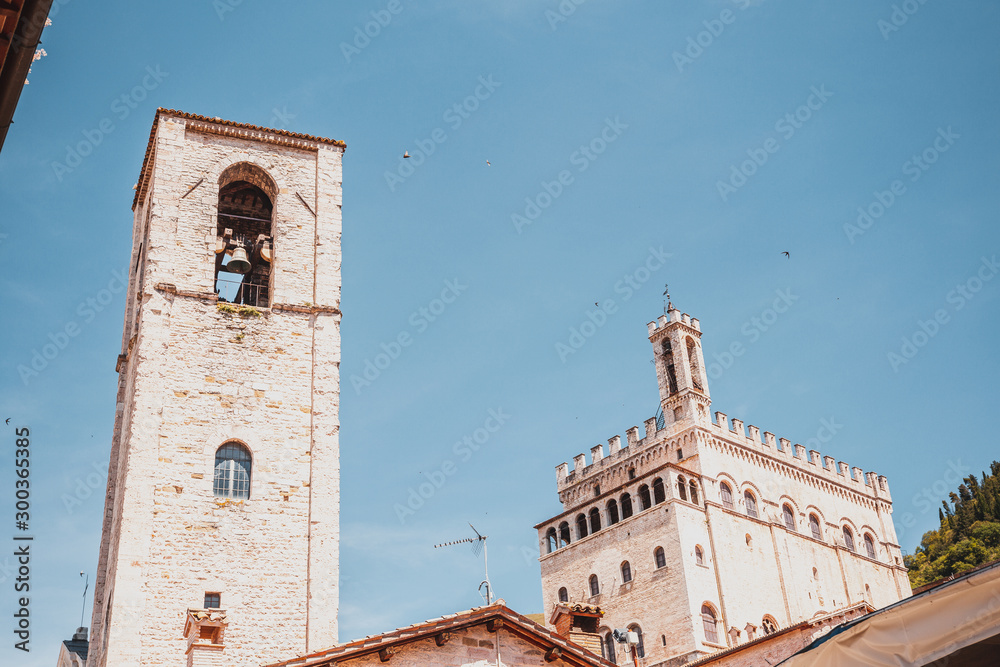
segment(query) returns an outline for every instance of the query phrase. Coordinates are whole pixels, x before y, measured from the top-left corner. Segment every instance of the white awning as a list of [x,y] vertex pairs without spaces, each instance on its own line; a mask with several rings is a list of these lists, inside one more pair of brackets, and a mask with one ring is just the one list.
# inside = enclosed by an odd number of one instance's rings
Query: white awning
[[1000,561],[985,568],[967,574],[842,626],[781,663],[780,667],[845,667],[853,665],[876,667],[920,666],[950,656],[949,663],[962,666],[1000,665]]

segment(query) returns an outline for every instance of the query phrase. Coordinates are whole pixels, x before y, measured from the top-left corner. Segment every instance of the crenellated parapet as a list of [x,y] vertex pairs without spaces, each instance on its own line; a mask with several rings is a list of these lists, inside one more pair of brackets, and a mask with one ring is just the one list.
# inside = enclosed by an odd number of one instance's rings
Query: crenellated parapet
[[668,315],[664,315],[647,324],[649,336],[652,337],[657,330],[664,329],[672,322],[679,322],[694,329],[694,331],[701,332],[699,319],[690,317],[687,313],[682,313],[676,309],[671,309]]
[[[867,472],[814,449],[810,449],[751,424],[747,425],[741,420],[716,411],[714,421],[703,421],[693,424],[703,437],[721,437],[730,443],[783,464],[817,479],[841,486],[868,497],[891,503],[891,496],[887,478],[874,472]],[[591,447],[589,460],[584,452],[574,457],[572,467],[564,462],[557,466],[557,489],[562,499],[567,500],[575,494],[567,493],[584,484],[596,484],[614,467],[628,463],[653,446],[676,437],[693,426],[688,422],[668,423],[658,430],[656,419],[645,420],[645,434],[640,438],[638,426],[627,428],[624,445],[619,435],[609,437],[607,451],[602,443]],[[696,452],[690,449],[687,457]],[[592,494],[581,494],[585,498]]]
[[857,467],[852,467],[843,461],[836,463],[834,457],[826,456],[814,449],[808,450],[803,445],[795,444],[790,440],[765,431],[762,439],[760,429],[752,424],[744,427],[744,423],[738,419],[730,420],[725,413],[715,412],[715,422],[709,425],[712,433],[723,436],[739,445],[758,453],[764,454],[804,472],[833,483],[849,487],[855,491],[891,503],[891,498],[887,478],[874,472],[866,472]]

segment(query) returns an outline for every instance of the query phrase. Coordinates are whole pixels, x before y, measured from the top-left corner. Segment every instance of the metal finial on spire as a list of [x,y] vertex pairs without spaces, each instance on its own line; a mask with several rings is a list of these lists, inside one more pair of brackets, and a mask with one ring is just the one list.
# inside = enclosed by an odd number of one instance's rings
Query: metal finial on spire
[[665,290],[663,294],[666,298],[664,306],[664,315],[667,315],[669,310],[672,310],[673,308],[669,292],[669,285],[665,283]]

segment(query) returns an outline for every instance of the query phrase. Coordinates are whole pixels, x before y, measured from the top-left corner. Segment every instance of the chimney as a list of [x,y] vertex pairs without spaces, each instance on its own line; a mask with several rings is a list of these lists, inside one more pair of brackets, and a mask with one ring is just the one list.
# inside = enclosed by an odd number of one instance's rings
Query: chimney
[[225,609],[189,609],[187,615],[183,634],[188,643],[187,654],[187,667],[221,667],[225,664],[224,657],[224,633],[228,624]]
[[596,654],[601,655],[601,639],[598,629],[603,612],[598,606],[575,603],[559,603],[555,607],[549,623],[556,628],[556,633],[568,640]]

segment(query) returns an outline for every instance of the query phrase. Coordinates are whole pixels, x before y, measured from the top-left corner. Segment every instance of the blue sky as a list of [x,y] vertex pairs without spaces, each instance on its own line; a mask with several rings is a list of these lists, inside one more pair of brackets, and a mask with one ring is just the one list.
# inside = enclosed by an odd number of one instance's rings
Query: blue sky
[[[477,605],[482,565],[465,546],[434,550],[432,544],[468,536],[470,521],[490,536],[490,573],[497,593],[522,614],[542,611],[534,525],[558,512],[554,466],[654,415],[658,397],[645,324],[661,313],[664,282],[678,307],[701,319],[714,408],[798,443],[817,436],[826,419],[839,425],[821,452],[889,477],[902,546],[911,552],[924,531],[936,527],[938,501],[956,486],[954,471],[979,473],[997,456],[995,429],[1000,235],[996,223],[1000,133],[996,120],[1000,7],[988,2],[651,2],[587,0],[561,15],[558,1],[262,3],[230,0],[153,3],[59,1],[0,158],[0,309],[0,405],[6,419],[0,474],[0,516],[13,518],[13,426],[29,426],[33,436],[33,651],[27,656],[0,644],[3,664],[48,665],[79,622],[81,572],[96,570],[125,296],[114,277],[129,261],[132,193],[157,105],[345,140],[343,274],[341,641]],[[448,461],[456,470],[411,516],[394,510]],[[36,376],[18,372],[69,324],[75,333]],[[504,412],[504,424],[473,453],[454,446],[484,425],[491,410]],[[558,349],[608,299],[595,333],[571,354]],[[387,364],[376,356],[403,332],[414,341]],[[9,578],[0,585],[0,613],[9,620],[15,599]],[[378,360],[384,367],[370,384],[352,381]],[[792,304],[776,318],[768,312],[781,294]],[[441,311],[434,301],[448,288],[459,295]],[[358,39],[374,13],[387,24]]]

